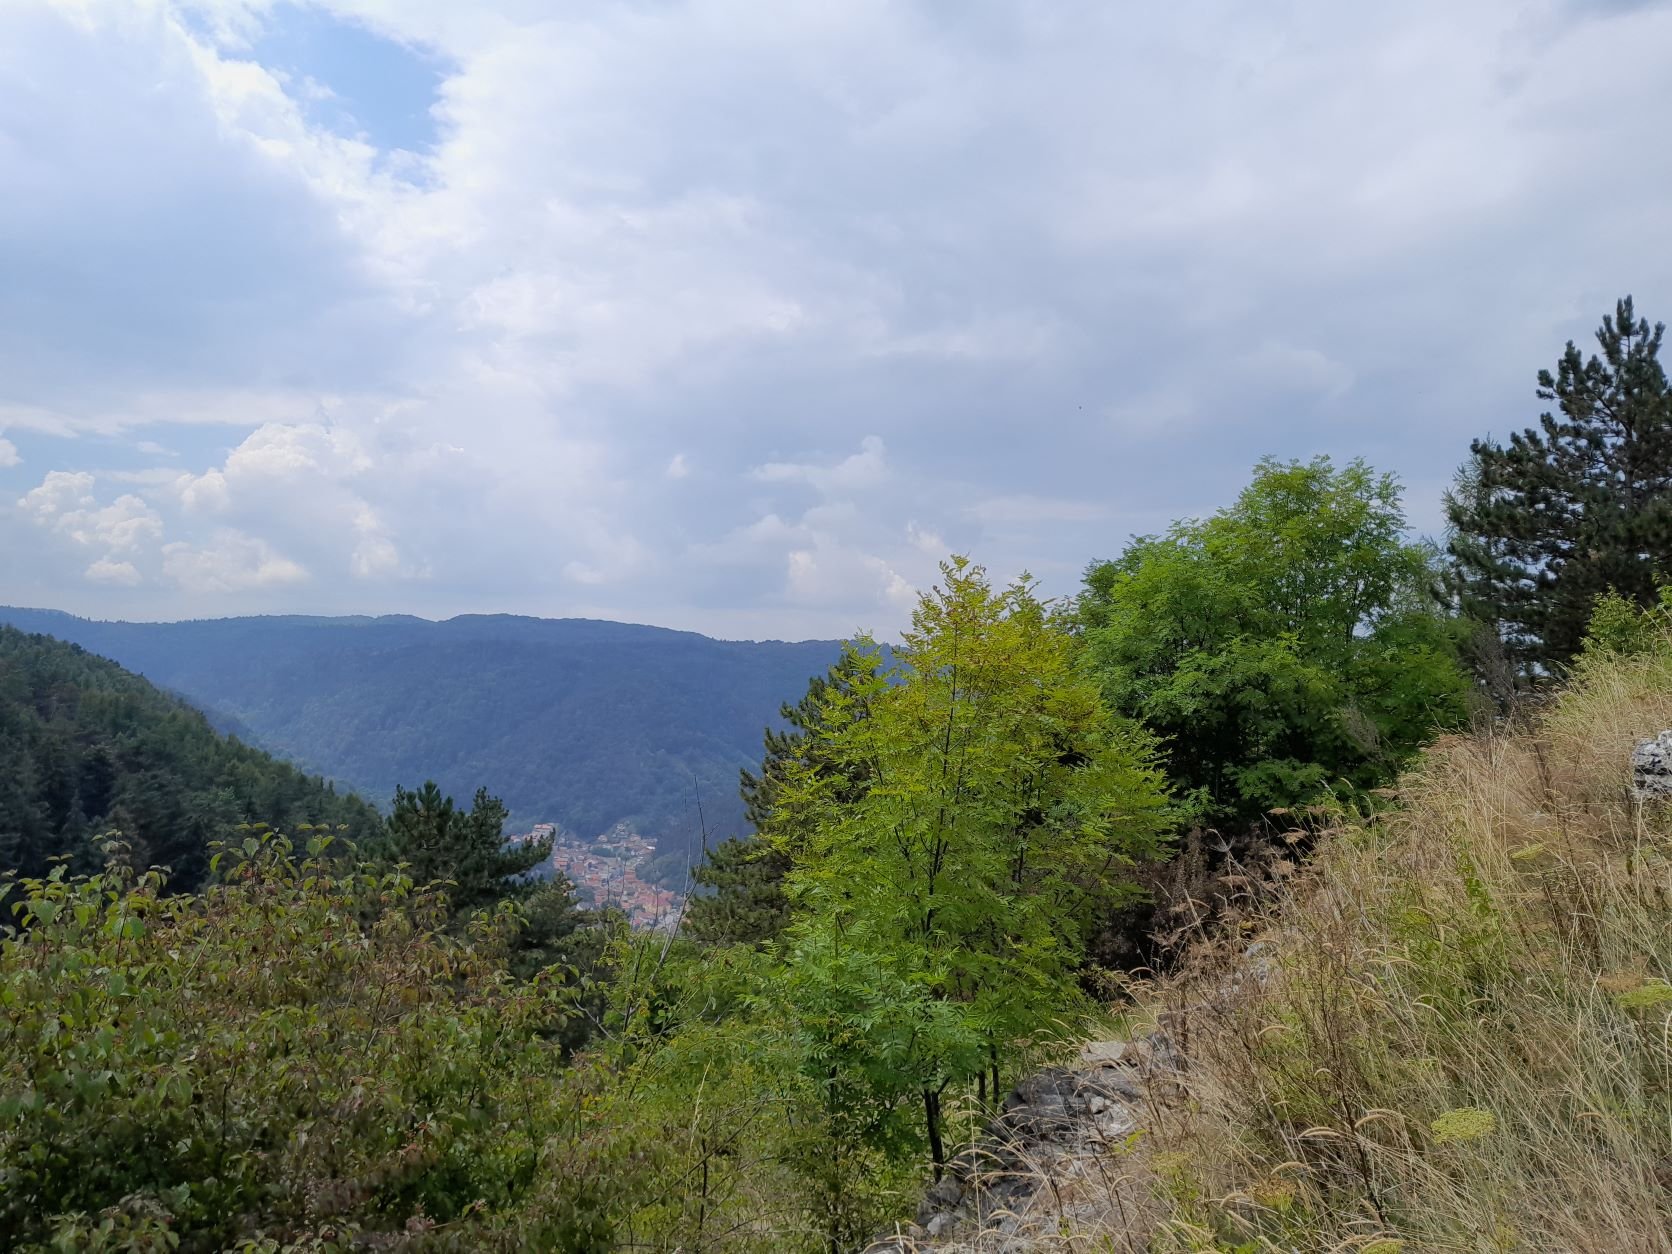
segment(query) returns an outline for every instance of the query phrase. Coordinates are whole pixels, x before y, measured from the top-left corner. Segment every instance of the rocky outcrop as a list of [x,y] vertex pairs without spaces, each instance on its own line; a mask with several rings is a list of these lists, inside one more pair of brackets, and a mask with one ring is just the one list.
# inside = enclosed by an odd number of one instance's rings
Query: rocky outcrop
[[1150,1192],[1142,1147],[1142,1130],[1159,1103],[1172,1102],[1178,1091],[1185,1063],[1169,1032],[1157,1031],[1132,1041],[1098,1041],[1083,1046],[1076,1066],[1048,1068],[1029,1077],[1012,1091],[977,1143],[953,1158],[941,1180],[926,1193],[914,1221],[868,1247],[867,1254],[909,1254],[920,1251],[1006,1253],[1038,1249],[1067,1224],[1081,1232],[1132,1230],[1149,1204]]
[[1631,754],[1632,779],[1634,791],[1639,798],[1646,800],[1672,800],[1672,730],[1666,730],[1653,737],[1637,742]]

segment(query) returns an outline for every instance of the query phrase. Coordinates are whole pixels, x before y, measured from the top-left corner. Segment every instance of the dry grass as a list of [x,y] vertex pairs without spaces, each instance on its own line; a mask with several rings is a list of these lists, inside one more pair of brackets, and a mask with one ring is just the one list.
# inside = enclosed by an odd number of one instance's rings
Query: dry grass
[[1402,786],[1400,808],[1381,822],[1336,832],[1303,880],[1283,887],[1256,958],[1206,955],[1161,993],[1187,1038],[1193,1066],[1189,1100],[1158,1119],[1150,1144],[1173,1213],[1149,1239],[1161,1249],[1428,1251],[1672,1251],[1672,815],[1632,798],[1627,761],[1633,740],[1672,726],[1672,641],[1662,653],[1591,667],[1531,730],[1447,739]]
[[1123,1144],[1025,1160],[1012,1168],[1038,1182],[1018,1221],[997,1213],[977,1231],[906,1247],[952,1251],[1358,1251],[1362,1254],[1495,1251],[1672,1252],[1672,806],[1642,806],[1630,791],[1628,757],[1634,741],[1672,726],[1672,636],[1656,654],[1593,664],[1531,725],[1441,741],[1401,786],[1398,807],[1372,824],[1345,824],[1326,836],[1307,871],[1266,884],[1240,939],[1196,947],[1187,969],[1151,991],[1148,1006],[1190,1057],[1186,1073],[1166,1076],[1134,1108],[1147,1130]]

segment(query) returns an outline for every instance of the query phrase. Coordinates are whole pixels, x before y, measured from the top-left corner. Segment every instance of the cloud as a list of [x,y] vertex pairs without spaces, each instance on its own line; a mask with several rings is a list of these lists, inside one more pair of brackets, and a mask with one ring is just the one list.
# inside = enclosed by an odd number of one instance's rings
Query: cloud
[[96,583],[110,584],[128,587],[133,587],[140,583],[142,578],[138,570],[131,562],[114,560],[110,558],[99,558],[90,564],[83,573],[85,578]]
[[162,547],[163,572],[188,593],[234,593],[297,583],[307,579],[307,572],[295,562],[277,553],[263,540],[232,530],[223,530],[215,534],[209,543],[199,547],[185,542],[173,542]]
[[[784,4],[767,23],[739,0],[553,6],[529,0],[138,0],[21,1],[0,6],[0,428],[27,433],[30,483],[6,484],[0,541],[15,594],[88,612],[172,617],[260,610],[593,613],[757,635],[896,628],[946,548],[969,552],[1003,577],[1025,565],[1065,592],[1087,559],[1230,499],[1258,456],[1360,455],[1405,477],[1418,523],[1436,525],[1438,490],[1474,435],[1534,420],[1533,375],[1629,288],[1651,318],[1672,307],[1672,260],[1649,248],[1672,188],[1657,122],[1672,108],[1672,8],[1553,0],[1268,8],[1219,1],[1133,13],[1082,0],[1053,5]],[[1571,174],[1574,151],[1610,174],[1607,197]],[[18,448],[0,438],[0,473],[17,467]]]
[[17,503],[22,512],[41,526],[66,537],[79,546],[104,549],[113,553],[131,552],[162,536],[162,520],[146,501],[133,494],[122,494],[106,506],[99,506],[93,494],[94,476],[85,472],[50,471],[40,485],[25,494]]
[[770,462],[757,467],[752,472],[752,477],[764,483],[804,482],[824,491],[848,491],[874,487],[887,476],[886,448],[880,437],[872,435],[864,437],[859,451],[829,466],[812,463]]

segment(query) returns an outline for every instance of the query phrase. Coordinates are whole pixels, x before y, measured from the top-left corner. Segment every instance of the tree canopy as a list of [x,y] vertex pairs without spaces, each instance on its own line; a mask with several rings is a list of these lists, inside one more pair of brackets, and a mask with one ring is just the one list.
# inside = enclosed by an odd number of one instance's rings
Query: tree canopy
[[[740,796],[754,833],[726,839],[710,849],[692,874],[697,883],[710,891],[691,898],[683,925],[694,938],[709,943],[739,942],[753,943],[774,938],[789,920],[789,904],[782,885],[794,852],[806,846],[806,834],[795,811],[778,805],[782,786],[793,769],[831,775],[836,794],[846,801],[856,800],[867,784],[863,766],[833,762],[826,747],[827,720],[836,709],[832,694],[853,692],[856,685],[875,677],[882,664],[881,654],[848,649],[826,675],[813,677],[799,703],[781,705],[782,728],[767,727],[764,734],[764,755],[758,773],[745,768],[740,773]],[[863,706],[841,706],[842,717],[859,717]]]
[[1273,808],[1303,805],[1331,789],[1367,790],[1387,782],[1436,728],[1455,725],[1466,713],[1469,686],[1457,660],[1455,627],[1439,610],[1432,553],[1407,539],[1397,483],[1357,461],[1338,469],[1325,457],[1306,462],[1262,461],[1236,502],[1206,519],[1179,521],[1165,535],[1136,538],[1118,559],[1091,565],[1077,610],[1088,663],[1112,709],[1141,721],[1163,738],[1169,775],[1208,823],[1254,823]]
[[850,684],[827,686],[812,738],[817,753],[788,765],[774,815],[801,843],[773,837],[790,857],[789,975],[817,1076],[862,1076],[873,1107],[892,1111],[907,1093],[922,1102],[923,1130],[935,1162],[944,1161],[940,1099],[948,1084],[997,1071],[1012,1047],[1042,1025],[1040,1008],[1074,998],[1074,977],[1097,903],[1128,888],[1130,867],[1155,852],[1167,823],[1164,787],[1147,733],[1104,709],[1095,686],[1075,669],[1073,646],[1026,579],[995,591],[982,569],[958,557],[942,566],[942,584],[921,598],[892,666],[854,665]]
[[469,811],[459,810],[451,796],[444,796],[433,780],[412,791],[398,786],[384,833],[374,850],[381,859],[405,865],[419,884],[448,881],[446,892],[455,915],[465,916],[505,899],[529,896],[537,884],[528,874],[551,857],[552,838],[508,844],[503,829],[508,812],[500,800],[479,787]]

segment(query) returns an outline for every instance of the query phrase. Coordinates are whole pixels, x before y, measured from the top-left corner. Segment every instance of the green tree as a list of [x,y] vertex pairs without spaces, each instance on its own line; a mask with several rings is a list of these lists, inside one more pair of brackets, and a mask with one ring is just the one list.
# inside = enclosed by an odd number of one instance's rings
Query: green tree
[[1597,598],[1611,589],[1643,608],[1656,603],[1656,576],[1672,555],[1672,391],[1659,358],[1665,326],[1638,318],[1628,295],[1595,333],[1602,354],[1585,358],[1570,340],[1554,372],[1540,371],[1537,395],[1556,408],[1541,415],[1540,425],[1512,435],[1507,445],[1478,439],[1446,505],[1456,581],[1465,591],[1463,610],[1491,628],[1524,680],[1565,665],[1580,649]]
[[1406,540],[1397,483],[1356,461],[1337,471],[1326,457],[1306,463],[1263,460],[1235,504],[1207,519],[1178,522],[1164,536],[1136,538],[1119,559],[1090,566],[1078,608],[1087,661],[1112,709],[1140,720],[1164,739],[1170,778],[1187,791],[1204,823],[1257,825],[1272,808],[1302,805],[1333,789],[1367,790],[1388,782],[1436,728],[1454,725],[1467,713],[1468,684],[1456,658],[1456,627],[1439,611],[1431,552]]
[[783,883],[790,864],[787,856],[756,835],[726,838],[709,849],[703,861],[691,871],[693,879],[703,890],[688,900],[681,928],[695,939],[708,944],[754,944],[777,937],[789,920],[789,904]]
[[812,754],[786,767],[771,831],[796,834],[789,885],[795,920],[786,936],[789,987],[798,991],[813,1078],[830,1085],[857,1076],[871,1111],[895,1111],[909,1095],[921,1109],[923,1133],[936,1166],[945,1161],[941,1099],[949,1085],[990,1073],[994,1083],[1011,1050],[1077,997],[1075,974],[1098,903],[1127,889],[1126,869],[1155,851],[1169,818],[1149,736],[1105,711],[1095,685],[1075,670],[1073,641],[1025,579],[995,592],[982,569],[957,557],[942,567],[943,585],[921,598],[892,668],[884,670],[871,643],[861,640],[852,683],[825,689]]
[[444,795],[432,780],[415,791],[398,787],[378,852],[385,861],[406,865],[413,879],[420,884],[448,882],[446,892],[455,917],[463,918],[506,899],[527,899],[542,883],[528,873],[551,857],[552,838],[508,843],[502,830],[508,813],[501,801],[479,788],[468,813],[457,808],[452,798]]
[[[801,701],[780,707],[785,727],[765,729],[763,762],[759,772],[741,771],[740,792],[753,835],[728,838],[710,849],[692,877],[709,891],[690,900],[682,926],[692,937],[707,943],[757,943],[777,937],[789,919],[789,903],[783,887],[793,852],[804,843],[804,834],[796,828],[794,815],[777,806],[780,790],[790,767],[832,773],[839,769],[823,751],[821,734],[830,704],[826,697],[833,692],[849,692],[875,674],[881,663],[876,655],[847,650],[826,675],[814,677]],[[836,781],[838,800],[851,801],[862,793],[866,783],[863,769],[850,764]],[[844,717],[862,717],[862,706],[846,706]]]

